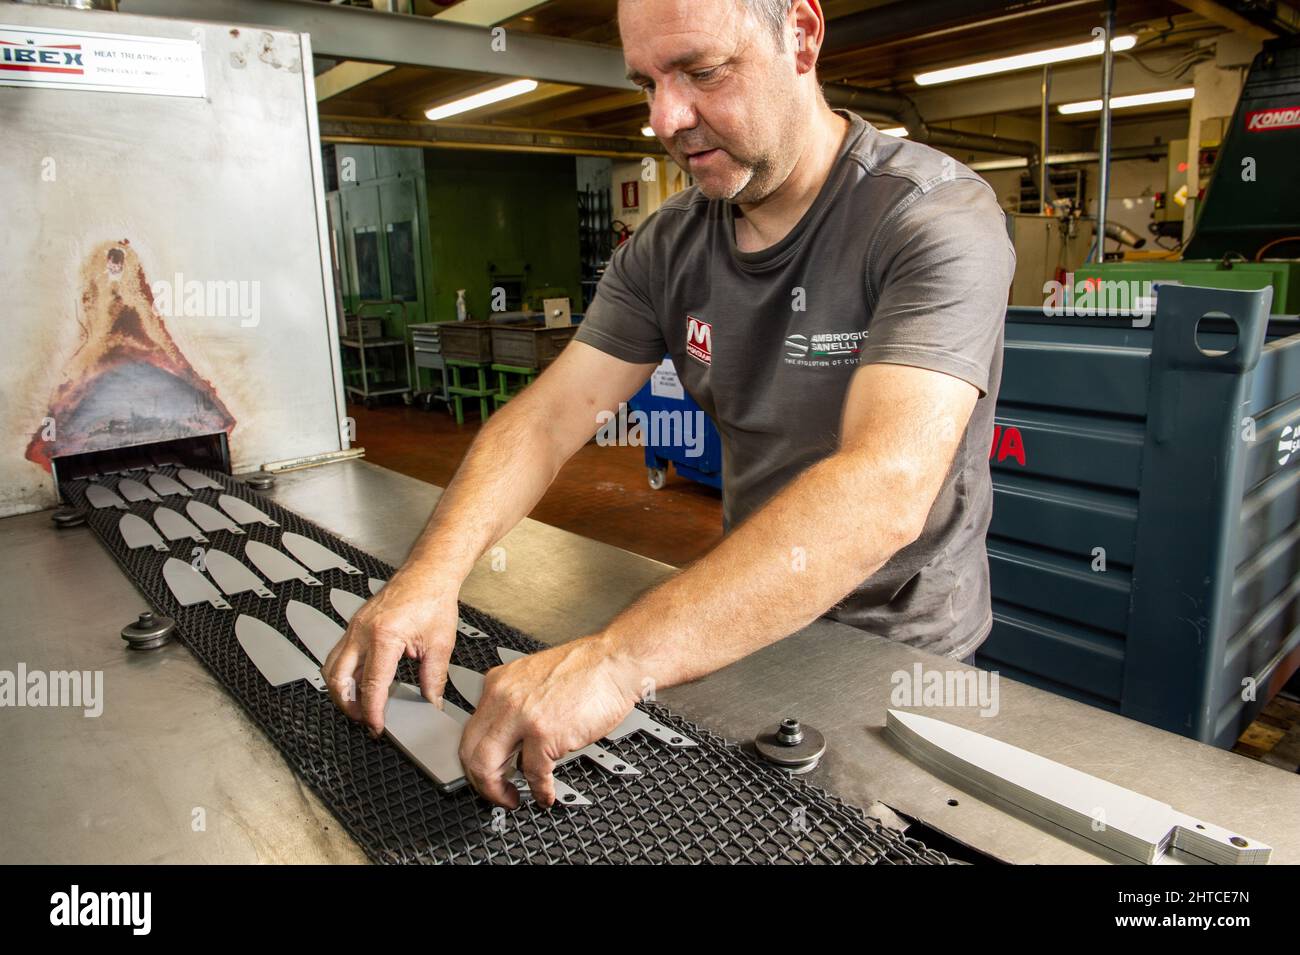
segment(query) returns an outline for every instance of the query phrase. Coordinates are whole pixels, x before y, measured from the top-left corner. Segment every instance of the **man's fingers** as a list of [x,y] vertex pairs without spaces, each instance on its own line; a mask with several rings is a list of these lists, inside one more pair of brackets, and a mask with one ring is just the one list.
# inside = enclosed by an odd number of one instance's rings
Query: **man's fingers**
[[359,690],[361,718],[373,735],[378,736],[382,731],[384,723],[384,711],[397,666],[403,656],[404,648],[400,643],[375,641],[373,637],[362,668]]
[[519,763],[520,768],[528,782],[535,800],[544,807],[550,807],[555,801],[555,788],[553,775],[554,761],[547,756],[539,737],[528,737],[524,742]]
[[356,677],[362,658],[357,647],[345,641],[339,643],[330,653],[322,669],[332,701],[351,719],[358,721],[361,717],[361,710],[357,697]]
[[480,795],[495,804],[513,809],[518,807],[520,799],[519,792],[509,779],[515,772],[516,741],[496,731],[490,730],[480,736],[471,736],[471,729],[480,718],[477,713],[467,726],[461,752],[462,765],[470,782]]
[[419,678],[422,694],[427,701],[433,703],[441,708],[447,676],[447,657],[437,650],[426,650],[419,662]]

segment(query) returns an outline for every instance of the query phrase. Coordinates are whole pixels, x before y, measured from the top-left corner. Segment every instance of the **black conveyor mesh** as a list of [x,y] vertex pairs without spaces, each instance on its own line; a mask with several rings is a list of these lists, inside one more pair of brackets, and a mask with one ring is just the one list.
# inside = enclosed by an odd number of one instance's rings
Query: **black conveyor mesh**
[[[386,579],[394,569],[222,473],[202,470],[231,494],[257,506],[281,526],[246,525],[244,538],[222,531],[210,532],[208,546],[186,540],[171,542],[169,555],[149,548],[127,549],[117,528],[122,509],[92,509],[85,499],[86,479],[60,483],[67,502],[84,510],[96,536],[158,611],[177,620],[177,635],[231,693],[374,862],[391,863],[510,863],[771,862],[943,864],[947,857],[884,826],[838,798],[765,764],[752,754],[653,702],[641,706],[656,719],[698,740],[697,748],[671,749],[640,733],[602,745],[639,767],[642,776],[614,777],[580,759],[562,766],[555,775],[592,800],[592,806],[543,810],[529,801],[504,816],[467,789],[446,795],[386,739],[374,740],[304,680],[278,689],[267,683],[234,638],[234,621],[241,612],[261,619],[298,644],[283,614],[288,600],[297,599],[335,618],[328,599],[332,586],[368,597],[367,576]],[[276,547],[285,530],[304,535],[335,551],[365,574],[359,578],[335,569],[314,574],[324,585],[313,588],[297,580],[269,585],[275,600],[246,593],[227,598],[233,609],[177,605],[160,573],[167,556],[192,561],[196,546],[219,547],[244,562],[243,540],[253,539]],[[459,637],[452,661],[482,672],[495,664],[497,644],[530,653],[543,645],[488,616],[462,604],[461,617],[492,637],[482,641]],[[127,503],[128,510],[148,520],[159,505],[183,512],[186,499],[173,496],[154,502]],[[216,489],[190,491],[194,498],[219,509]],[[418,684],[415,661],[402,660],[399,678]],[[106,476],[96,482],[115,490],[118,477]],[[448,684],[449,699],[469,708]],[[177,469],[165,467],[157,471],[174,477]],[[145,472],[122,474],[144,481]]]

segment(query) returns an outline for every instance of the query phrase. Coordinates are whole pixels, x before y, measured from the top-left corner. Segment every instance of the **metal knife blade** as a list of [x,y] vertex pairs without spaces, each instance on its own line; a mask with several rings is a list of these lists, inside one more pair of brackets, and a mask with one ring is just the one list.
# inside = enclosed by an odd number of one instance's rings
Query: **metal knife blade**
[[457,632],[470,639],[479,640],[483,640],[487,639],[487,634],[469,624],[462,618],[458,617],[457,626]]
[[454,664],[448,664],[448,678],[457,691],[472,706],[477,707],[484,688],[484,678],[482,674],[464,667]]
[[1003,742],[931,717],[892,709],[887,711],[886,730],[904,749],[996,799],[1003,800],[1138,862],[1157,863],[1171,846],[1209,862],[1221,864],[1266,864],[1272,848],[1174,810],[1170,805]]
[[168,540],[192,539],[200,543],[207,543],[208,539],[187,519],[177,512],[167,507],[159,507],[154,510],[153,518],[158,527]]
[[[575,807],[591,805],[591,800],[577,791],[557,777],[553,777],[553,781],[557,806]],[[463,727],[472,715],[448,700],[443,699],[443,711]],[[517,769],[508,779],[523,796],[529,794],[530,787],[521,771]],[[566,760],[557,762],[557,766],[562,764]]]
[[458,755],[463,725],[423,698],[417,687],[395,681],[390,690],[384,716],[385,732],[395,745],[446,791],[458,790],[467,783]]
[[119,531],[128,548],[135,549],[143,547],[152,547],[155,551],[166,552],[170,550],[163,542],[157,531],[142,518],[134,514],[126,513],[119,520]]
[[211,533],[218,531],[227,531],[234,535],[241,536],[245,534],[242,529],[225,515],[205,503],[193,499],[186,503],[186,513],[204,532]]
[[[698,743],[692,739],[654,720],[640,709],[634,708],[617,726],[604,735],[605,740],[618,741],[635,732],[643,732],[671,747],[680,748],[696,747]],[[510,648],[497,647],[498,657],[505,663],[509,663],[526,655]]]
[[229,610],[230,606],[205,576],[190,564],[175,558],[169,558],[164,562],[163,573],[164,580],[175,598],[183,606],[190,606],[207,602],[216,609]]
[[330,594],[331,606],[341,619],[349,623],[354,615],[367,600],[350,592],[341,590],[337,588],[332,588]]
[[255,523],[261,523],[270,527],[276,527],[280,525],[253,505],[241,499],[228,494],[223,494],[219,496],[218,502],[221,509],[237,523],[243,525]]
[[177,475],[182,482],[191,489],[195,490],[202,489],[212,489],[221,490],[222,486],[207,476],[191,469],[184,468],[179,470]]
[[228,596],[250,591],[264,599],[274,598],[275,594],[269,590],[261,579],[234,556],[215,548],[210,548],[205,552],[204,561],[205,568],[224,594]]
[[317,573],[331,569],[339,569],[350,575],[360,575],[361,571],[347,562],[339,555],[315,541],[292,532],[287,532],[281,535],[281,545],[310,570]]
[[321,582],[309,574],[306,569],[278,550],[260,542],[251,540],[245,543],[245,555],[271,583],[282,583],[295,578],[311,586],[321,586]]
[[368,581],[369,589],[372,595],[378,594],[378,593],[388,581],[371,577]]
[[161,498],[139,481],[129,478],[124,478],[118,481],[117,490],[120,495],[128,501],[133,503],[144,501],[160,502]]
[[[569,753],[556,762],[557,766],[577,758],[587,758],[600,768],[613,775],[629,776],[642,774],[635,766],[618,756],[594,744],[587,746]],[[455,689],[473,706],[477,707],[482,695],[485,677],[477,672],[455,664],[449,664],[448,669],[448,676]]]
[[128,505],[117,494],[108,488],[97,484],[88,484],[85,489],[87,501],[95,509],[102,509],[110,507],[126,510]]
[[294,633],[320,663],[324,664],[329,654],[344,634],[344,629],[319,610],[299,601],[291,600],[286,607],[286,618]]
[[236,636],[241,646],[263,676],[273,685],[279,687],[301,680],[307,680],[317,691],[323,691],[326,686],[324,678],[317,667],[281,634],[273,628],[256,618],[241,614],[236,620],[235,629]]
[[148,477],[148,484],[160,495],[164,497],[174,495],[186,497],[191,496],[190,492],[169,476],[159,473],[154,473]]

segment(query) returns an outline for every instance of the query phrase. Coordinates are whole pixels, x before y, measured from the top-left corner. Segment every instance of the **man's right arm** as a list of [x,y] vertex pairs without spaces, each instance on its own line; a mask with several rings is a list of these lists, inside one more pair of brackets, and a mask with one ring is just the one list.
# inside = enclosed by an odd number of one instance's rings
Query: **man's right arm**
[[565,349],[555,363],[485,423],[402,567],[379,594],[359,610],[323,668],[333,699],[351,718],[363,721],[376,736],[382,730],[384,708],[398,662],[404,656],[418,659],[422,693],[429,700],[442,698],[447,664],[454,643],[459,589],[478,559],[535,507],[564,463],[594,435],[601,411],[613,411],[645,382],[656,365],[626,362],[576,340]]

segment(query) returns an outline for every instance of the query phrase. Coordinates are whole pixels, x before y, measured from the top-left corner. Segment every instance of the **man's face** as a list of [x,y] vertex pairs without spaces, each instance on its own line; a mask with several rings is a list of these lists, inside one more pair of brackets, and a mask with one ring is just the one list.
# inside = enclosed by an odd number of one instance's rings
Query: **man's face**
[[781,47],[769,27],[749,15],[740,0],[619,0],[619,25],[629,77],[647,92],[652,129],[676,163],[691,173],[706,196],[748,203],[759,202],[783,183],[798,156],[800,143],[797,74],[792,50],[793,37]]

